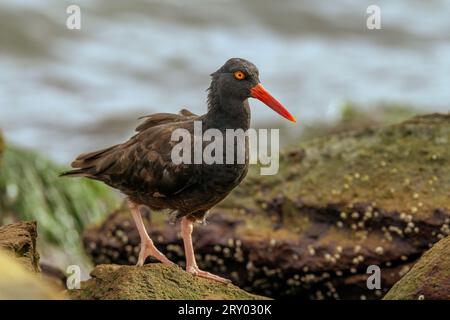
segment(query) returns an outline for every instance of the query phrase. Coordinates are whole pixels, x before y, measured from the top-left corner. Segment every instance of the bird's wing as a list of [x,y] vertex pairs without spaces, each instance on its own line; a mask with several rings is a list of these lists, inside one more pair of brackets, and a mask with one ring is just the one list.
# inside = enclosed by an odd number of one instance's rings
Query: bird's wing
[[164,195],[174,194],[183,190],[195,182],[195,166],[187,164],[173,164],[171,157],[172,148],[177,142],[171,141],[172,132],[179,128],[189,129],[192,125],[193,121],[199,117],[191,113],[187,116],[167,113],[159,113],[145,117],[145,121],[136,129],[137,133],[126,142],[102,150],[80,155],[71,165],[76,169],[62,174],[68,176],[81,176],[102,181],[128,194],[139,193],[158,193]]
[[141,117],[138,119],[145,119],[136,129],[137,132],[143,131],[151,127],[165,123],[176,122],[187,121],[185,120],[193,119],[199,116],[195,114],[186,109],[179,110],[179,114],[165,113],[158,113]]

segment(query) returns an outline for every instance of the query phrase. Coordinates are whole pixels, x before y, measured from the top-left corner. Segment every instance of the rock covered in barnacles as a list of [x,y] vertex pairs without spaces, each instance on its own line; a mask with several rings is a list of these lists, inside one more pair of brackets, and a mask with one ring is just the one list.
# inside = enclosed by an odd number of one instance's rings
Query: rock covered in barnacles
[[264,297],[255,295],[246,292],[231,284],[226,285],[194,276],[184,271],[180,268],[176,266],[168,266],[158,263],[153,263],[140,267],[133,266],[105,265],[98,265],[91,273],[92,278],[81,283],[81,289],[70,290],[69,293],[73,299],[130,300],[179,300],[222,299],[226,300],[231,299],[247,300],[268,299]]
[[[250,173],[247,178],[220,206],[212,211],[208,223],[197,227],[193,234],[195,247],[201,268],[229,277],[245,290],[273,297],[292,295],[313,299],[380,299],[409,269],[422,253],[449,233],[450,215],[450,200],[447,193],[450,188],[450,115],[434,114],[415,118],[399,124],[375,129],[367,129],[315,139],[285,151],[281,156],[280,173],[273,176],[258,176],[258,169]],[[95,263],[122,262],[134,263],[138,248],[139,238],[129,213],[115,213],[101,226],[87,231],[84,238],[85,246]],[[165,222],[159,213],[151,213],[150,233],[157,245],[173,260],[183,264],[184,257],[178,228]],[[381,267],[381,289],[368,290],[366,283],[368,277],[367,268],[372,264]],[[124,235],[132,249],[117,244]],[[120,236],[115,235],[118,229]]]
[[394,285],[383,299],[390,300],[443,300],[450,300],[450,235],[438,242],[419,259],[409,272]]

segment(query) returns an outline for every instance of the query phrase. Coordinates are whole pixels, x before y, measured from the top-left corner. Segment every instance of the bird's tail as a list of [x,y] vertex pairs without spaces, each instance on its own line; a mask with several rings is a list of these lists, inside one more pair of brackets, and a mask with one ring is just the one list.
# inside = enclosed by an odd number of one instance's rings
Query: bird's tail
[[92,175],[93,174],[89,172],[85,169],[83,168],[81,169],[76,169],[68,171],[63,172],[59,174],[59,177],[88,177]]
[[77,177],[98,178],[95,176],[108,167],[110,161],[106,161],[108,157],[119,145],[117,145],[104,149],[79,155],[71,164],[71,166],[76,169],[70,171],[62,172],[59,176],[73,177]]

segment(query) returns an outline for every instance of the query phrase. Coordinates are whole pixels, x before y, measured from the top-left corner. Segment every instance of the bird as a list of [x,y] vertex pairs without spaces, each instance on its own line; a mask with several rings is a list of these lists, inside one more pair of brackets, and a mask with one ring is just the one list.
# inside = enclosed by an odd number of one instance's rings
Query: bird
[[[244,143],[245,160],[240,163],[236,161],[219,163],[175,163],[172,158],[173,141],[172,136],[177,129],[183,129],[193,138],[195,123],[200,123],[203,130],[214,129],[222,133],[229,129],[247,131],[250,127],[251,112],[248,98],[256,98],[289,121],[296,122],[295,117],[263,87],[259,79],[259,72],[256,66],[249,61],[241,58],[231,58],[216,71],[211,74],[211,82],[207,92],[207,112],[200,116],[183,108],[178,114],[170,113],[158,113],[143,117],[143,122],[136,128],[136,132],[128,141],[97,151],[80,154],[71,164],[72,170],[59,174],[68,177],[83,177],[100,181],[120,191],[124,194],[140,237],[140,249],[137,266],[142,266],[148,256],[152,256],[164,264],[173,264],[155,245],[148,233],[141,216],[141,210],[168,210],[175,213],[180,222],[186,262],[186,271],[196,276],[224,283],[232,282],[227,279],[200,269],[197,264],[193,248],[192,235],[195,222],[203,221],[211,208],[223,200],[234,188],[238,186],[247,174],[249,164],[248,139]],[[234,139],[225,141],[234,148],[237,143]]]

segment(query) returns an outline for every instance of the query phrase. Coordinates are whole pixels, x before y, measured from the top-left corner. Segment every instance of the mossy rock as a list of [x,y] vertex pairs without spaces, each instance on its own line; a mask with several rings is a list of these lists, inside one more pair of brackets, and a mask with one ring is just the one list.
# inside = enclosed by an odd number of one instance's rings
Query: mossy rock
[[394,285],[384,298],[386,300],[420,300],[424,299],[431,300],[450,300],[450,237],[446,237],[438,242],[422,256],[409,272]]
[[266,298],[248,293],[231,284],[226,285],[209,280],[200,278],[187,273],[179,267],[175,266],[167,266],[157,263],[151,263],[142,267],[132,266],[106,265],[98,265],[91,273],[92,278],[86,281],[81,283],[81,289],[70,290],[69,293],[73,299],[102,299],[116,300],[120,299],[129,300],[176,300],[223,299],[227,300],[232,299],[253,300]]
[[229,207],[240,207],[248,201],[247,207],[251,206],[261,209],[261,205],[266,204],[281,194],[295,204],[301,204],[318,208],[333,204],[343,204],[347,206],[363,203],[382,208],[386,211],[401,210],[417,219],[426,218],[437,208],[450,209],[450,200],[448,196],[450,164],[450,114],[432,114],[416,117],[401,123],[379,128],[371,128],[318,138],[286,150],[282,153],[280,161],[280,172],[272,176],[260,176],[257,168],[253,168],[251,173],[244,182],[223,204]]

